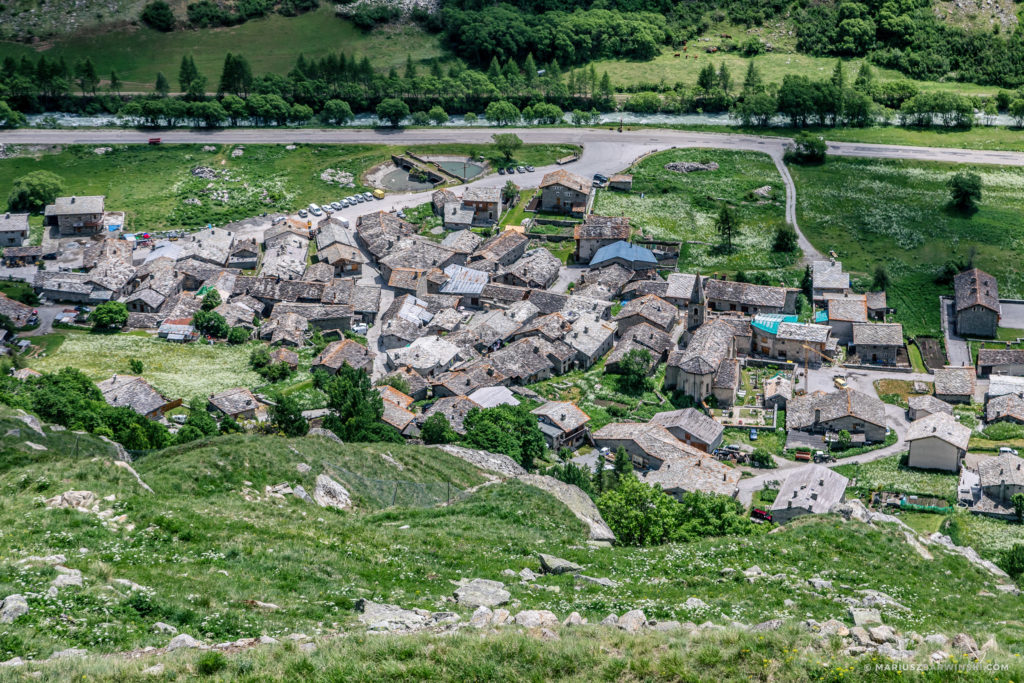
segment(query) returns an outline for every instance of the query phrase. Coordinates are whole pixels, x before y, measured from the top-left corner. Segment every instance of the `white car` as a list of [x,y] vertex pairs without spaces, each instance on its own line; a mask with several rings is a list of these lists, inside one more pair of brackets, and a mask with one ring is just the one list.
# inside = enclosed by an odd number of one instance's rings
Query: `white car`
[[320,206],[312,202],[308,207],[310,213],[315,216],[322,216],[323,212]]
[[298,216],[301,218],[305,218],[308,216],[308,212],[304,209],[300,209],[298,212]]
[[999,454],[1008,454],[1016,456],[1018,455],[1018,451],[1014,449],[1009,447],[1004,446],[999,448]]
[[371,192],[367,191],[362,194],[363,197],[368,201],[373,199],[373,196]]

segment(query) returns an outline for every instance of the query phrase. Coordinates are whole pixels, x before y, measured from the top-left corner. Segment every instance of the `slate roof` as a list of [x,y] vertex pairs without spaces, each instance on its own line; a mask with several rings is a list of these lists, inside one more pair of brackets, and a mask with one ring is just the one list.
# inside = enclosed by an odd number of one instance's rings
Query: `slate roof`
[[629,296],[638,297],[636,296],[656,295],[665,299],[668,289],[668,282],[659,278],[657,279],[651,279],[637,280],[627,283],[622,289],[621,293],[624,297]]
[[989,399],[986,405],[986,421],[991,422],[1006,418],[1012,418],[1024,422],[1024,398],[1019,394],[1011,393],[997,396]]
[[308,327],[308,322],[303,316],[290,312],[278,315],[277,312],[260,327],[260,338],[266,338],[266,334],[270,332],[270,344],[287,341],[299,347],[303,344],[305,331]]
[[407,238],[399,243],[396,249],[379,260],[381,264],[390,268],[414,268],[422,270],[438,267],[454,255],[453,251],[429,240],[417,238]]
[[383,412],[381,418],[382,421],[390,425],[399,431],[404,431],[415,419],[417,416],[406,408],[387,400],[383,400]]
[[865,345],[874,346],[903,346],[903,329],[900,323],[866,323],[853,325],[853,342],[855,346]]
[[24,327],[28,322],[32,315],[33,308],[9,297],[0,292],[0,313],[10,319],[16,327]]
[[705,443],[713,443],[723,435],[724,426],[712,418],[691,407],[680,410],[661,412],[656,414],[651,418],[650,422],[670,429],[675,428],[681,429]]
[[871,311],[883,310],[887,308],[887,295],[885,291],[881,291],[879,292],[869,292],[865,295],[867,307]]
[[460,434],[465,434],[464,421],[469,411],[480,406],[465,396],[441,397],[422,413],[421,424],[433,414],[439,412],[445,415],[453,430]]
[[376,387],[382,399],[386,402],[390,402],[403,408],[408,408],[414,402],[414,398],[389,385],[381,385]]
[[532,337],[523,339],[513,342],[491,354],[488,358],[490,362],[498,372],[511,379],[517,381],[527,378],[551,368],[552,364],[549,354],[561,357],[564,353],[564,349],[569,349],[565,345],[557,342],[550,342],[540,337]]
[[764,393],[766,399],[778,396],[784,397],[788,401],[792,396],[792,381],[784,377],[774,377],[764,380]]
[[838,298],[828,300],[828,321],[842,321],[847,322],[862,323],[867,321],[867,307],[865,299],[857,298]]
[[541,290],[534,289],[529,291],[528,301],[538,307],[539,312],[543,315],[562,311],[570,295]]
[[441,241],[441,245],[460,253],[469,254],[476,250],[483,241],[483,238],[470,230],[458,230],[450,233]]
[[532,410],[532,414],[545,417],[564,433],[573,431],[590,420],[588,415],[572,402],[550,401]]
[[741,475],[740,471],[706,456],[690,455],[667,460],[658,469],[647,471],[642,478],[643,483],[660,485],[666,491],[702,492],[732,497],[736,492]]
[[479,405],[483,408],[495,407],[501,405],[519,406],[520,402],[506,386],[496,385],[497,386],[482,387],[469,394],[468,398]]
[[433,386],[442,386],[453,395],[468,395],[482,388],[499,385],[506,380],[505,376],[496,370],[490,362],[481,360],[462,367],[458,370],[448,371],[437,376],[432,382]]
[[68,197],[57,197],[53,204],[45,207],[45,215],[50,216],[75,215],[104,213],[104,208],[105,196],[72,196]]
[[613,319],[619,321],[634,316],[639,316],[662,328],[671,329],[679,311],[675,306],[655,295],[648,295],[627,302]]
[[127,407],[144,416],[163,407],[169,402],[145,380],[141,377],[126,375],[114,375],[110,379],[102,381],[97,385],[103,395],[104,400],[113,407]]
[[929,394],[922,395],[913,395],[908,398],[909,409],[913,411],[925,411],[931,413],[945,413],[951,415],[953,414],[953,409],[951,405]]
[[313,363],[314,367],[323,366],[338,370],[346,363],[356,369],[367,369],[372,368],[374,358],[368,349],[352,339],[345,339],[332,342],[317,356]]
[[249,389],[242,387],[236,387],[210,396],[208,401],[216,408],[225,414],[230,416],[234,416],[250,410],[254,410],[259,406],[259,402]]
[[826,467],[810,464],[798,469],[785,479],[772,505],[772,510],[784,510],[791,507],[807,509],[814,514],[826,514],[842,500],[849,482],[847,478]]
[[485,285],[481,293],[482,298],[491,300],[499,303],[506,304],[526,299],[527,295],[531,295],[531,290],[527,288],[501,284],[492,282]]
[[762,307],[784,308],[786,301],[786,288],[745,283],[709,278],[704,284],[705,297],[709,300],[717,300]]
[[520,337],[526,337],[536,335],[542,336],[550,340],[562,339],[569,330],[571,330],[571,325],[565,317],[559,313],[554,313],[546,315],[541,315],[526,323],[515,332],[515,336]]
[[368,251],[378,259],[382,258],[386,254],[403,238],[414,234],[417,230],[412,224],[400,219],[396,215],[382,211],[372,213],[358,217],[356,230],[357,234],[366,246]]
[[588,270],[582,275],[581,282],[588,285],[593,284],[605,285],[613,296],[634,277],[635,272],[617,263],[612,263],[603,267]]
[[616,259],[621,259],[633,263],[649,264],[655,267],[658,262],[652,251],[644,247],[623,241],[619,241],[602,247],[595,253],[590,262],[590,267],[596,267],[602,263]]
[[614,323],[609,323],[591,314],[583,314],[571,323],[571,330],[564,336],[564,342],[579,353],[588,358],[596,360],[598,352],[607,341],[614,336],[616,328]]
[[848,273],[844,273],[842,269],[842,263],[838,261],[814,261],[812,264],[812,287],[815,289],[847,289],[850,285],[850,277]]
[[305,270],[302,276],[302,280],[311,282],[314,281],[327,283],[334,279],[334,268],[330,263],[325,260],[320,260],[319,262],[306,266]]
[[787,403],[786,426],[788,430],[805,430],[818,424],[815,419],[816,411],[820,411],[820,422],[829,422],[845,417],[853,417],[874,425],[882,427],[886,426],[884,403],[877,398],[849,388],[828,393],[817,392],[794,398]]
[[418,371],[429,371],[440,366],[446,366],[459,356],[460,350],[457,346],[437,336],[417,337],[408,347],[399,348],[386,351],[388,356],[394,366],[408,365]]
[[977,353],[977,363],[979,367],[986,366],[1024,364],[1024,349],[996,349],[980,348]]
[[1007,453],[996,456],[983,458],[978,465],[978,471],[981,487],[987,487],[998,486],[1004,483],[1011,486],[1024,486],[1024,459]]
[[714,388],[730,389],[734,390],[738,387],[740,375],[740,366],[738,358],[725,358],[721,362],[715,375],[713,384]]
[[976,375],[973,367],[947,367],[934,370],[934,391],[936,395],[973,395],[975,387],[975,381]]
[[746,326],[741,322],[718,318],[704,324],[696,330],[685,350],[673,352],[668,361],[670,365],[690,374],[706,375],[715,373],[722,362],[730,353],[733,347],[733,338],[742,332],[741,328]]
[[466,188],[463,193],[463,202],[476,202],[501,203],[502,187],[484,187],[473,185]]
[[473,260],[477,260],[481,259],[498,261],[507,254],[528,241],[528,238],[516,231],[507,229],[483,242],[473,255]]
[[911,442],[926,438],[936,438],[955,446],[963,451],[967,449],[972,430],[968,427],[960,424],[953,415],[942,412],[930,414],[910,423],[907,430],[906,441]]
[[693,447],[686,444],[675,437],[661,424],[621,422],[619,423],[610,423],[593,433],[593,437],[598,443],[602,440],[612,440],[619,441],[624,440],[633,441],[640,450],[650,456],[664,462],[674,459],[689,456],[705,457],[704,453]]
[[528,250],[525,254],[507,268],[505,273],[513,275],[527,283],[536,282],[545,284],[556,278],[563,263],[544,247]]
[[429,384],[426,379],[409,367],[405,365],[389,373],[384,377],[398,377],[402,379],[408,387],[410,396],[424,395],[429,387]]
[[991,275],[979,269],[975,268],[957,274],[954,278],[955,307],[958,312],[976,305],[982,306],[998,313],[1000,309],[999,304],[998,285],[996,279]]
[[542,179],[540,184],[540,188],[544,188],[552,185],[561,185],[581,193],[589,194],[591,188],[590,183],[587,179],[581,176],[563,169],[559,169],[545,174]]
[[691,298],[696,284],[696,280],[699,276],[695,274],[679,273],[670,273],[667,278],[668,286],[666,293],[663,295],[667,298],[684,300],[688,302]]
[[630,218],[623,216],[601,216],[592,214],[587,216],[583,222],[576,225],[574,232],[574,239],[578,240],[585,239],[601,239],[628,240],[630,236]]
[[29,214],[25,213],[17,213],[5,212],[0,215],[0,232],[25,231],[29,230]]

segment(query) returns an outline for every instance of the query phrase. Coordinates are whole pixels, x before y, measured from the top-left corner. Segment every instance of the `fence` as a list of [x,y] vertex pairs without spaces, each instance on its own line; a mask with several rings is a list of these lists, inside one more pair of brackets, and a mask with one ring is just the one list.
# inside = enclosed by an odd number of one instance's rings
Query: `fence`
[[454,502],[469,497],[469,493],[456,487],[449,482],[416,482],[396,480],[382,480],[367,477],[331,463],[325,463],[345,485],[353,496],[378,507],[427,507]]

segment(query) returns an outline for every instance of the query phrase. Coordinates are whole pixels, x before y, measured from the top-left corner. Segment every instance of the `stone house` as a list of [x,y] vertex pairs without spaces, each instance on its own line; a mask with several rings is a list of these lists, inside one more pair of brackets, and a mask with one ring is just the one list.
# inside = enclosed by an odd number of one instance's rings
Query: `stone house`
[[1007,453],[998,456],[985,458],[980,461],[978,467],[979,485],[983,494],[1005,508],[1013,509],[1012,499],[1014,495],[1024,493],[1024,459]]
[[616,326],[603,320],[592,314],[578,314],[570,324],[570,329],[566,334],[562,341],[575,352],[574,361],[580,369],[589,369],[602,357],[612,349],[615,340]]
[[406,268],[425,271],[435,268],[442,270],[449,265],[457,262],[460,258],[454,251],[447,249],[432,241],[421,238],[407,238],[401,242],[397,248],[379,260],[380,272],[385,281],[389,280],[394,268]]
[[648,370],[652,370],[659,364],[667,359],[668,353],[674,348],[674,342],[669,334],[645,322],[632,326],[627,330],[608,356],[605,362],[605,371],[611,373],[619,373],[619,364],[631,350],[646,350],[649,354],[651,359]]
[[208,400],[208,409],[234,419],[256,419],[263,406],[256,398],[249,389],[241,387],[226,390],[217,394],[212,394]]
[[619,241],[628,241],[631,233],[630,218],[621,216],[599,216],[591,214],[587,216],[583,222],[576,225],[574,230],[575,248],[574,259],[576,263],[589,263],[599,249]]
[[591,418],[573,403],[569,402],[550,401],[531,411],[538,419],[538,425],[550,449],[556,451],[564,447],[574,450],[591,438],[586,424]]
[[5,266],[12,267],[29,266],[38,264],[44,257],[43,248],[40,246],[10,246],[3,248],[3,262]]
[[834,343],[830,336],[829,326],[797,322],[797,315],[759,314],[751,321],[752,353],[774,359],[798,362],[806,358],[809,364],[815,367],[821,365],[822,355],[832,356],[834,352]]
[[666,462],[688,456],[706,457],[705,453],[682,442],[662,425],[649,423],[619,422],[608,424],[592,434],[596,448],[607,448],[613,453],[620,447],[624,448],[637,469],[658,469]]
[[648,276],[654,273],[658,267],[658,259],[650,249],[624,241],[618,241],[611,244],[601,247],[595,253],[589,264],[591,268],[601,268],[616,264],[636,273],[641,276]]
[[507,229],[485,241],[467,260],[467,265],[481,270],[479,263],[486,262],[493,263],[495,268],[507,267],[521,258],[525,253],[529,239],[522,234],[514,230]]
[[942,413],[953,415],[953,409],[951,405],[940,400],[929,394],[917,395],[908,397],[908,417],[910,421],[916,421],[933,414]]
[[317,260],[329,264],[333,267],[335,277],[358,277],[366,260],[351,234],[344,226],[332,220],[325,225],[321,221],[321,227],[316,236]]
[[612,190],[623,191],[628,192],[632,190],[633,180],[632,174],[614,174],[609,179],[608,184],[608,188]]
[[764,398],[764,408],[771,409],[786,410],[789,401],[793,396],[793,392],[792,381],[785,377],[780,376],[766,379],[763,386]]
[[546,249],[542,247],[527,251],[523,256],[509,266],[499,276],[499,281],[505,284],[535,289],[548,289],[557,279],[563,263]]
[[389,212],[379,211],[358,217],[356,227],[357,238],[374,258],[379,260],[393,250],[400,240],[415,234],[417,230],[415,226]]
[[703,281],[703,295],[709,312],[738,314],[752,317],[760,313],[775,313],[794,314],[796,310],[796,301],[799,290],[790,288],[760,285],[710,278]]
[[814,304],[823,304],[828,294],[843,294],[849,291],[850,285],[850,278],[848,273],[843,272],[842,263],[833,259],[826,261],[812,261],[812,298]]
[[374,360],[373,354],[365,347],[352,339],[345,339],[332,342],[315,358],[310,371],[323,370],[332,375],[336,374],[341,368],[345,364],[368,373],[372,373]]
[[666,428],[680,441],[706,453],[711,452],[720,446],[724,432],[724,425],[694,408],[686,408],[681,410],[669,411],[657,413],[651,418],[650,423],[660,425]]
[[591,183],[585,178],[564,169],[560,169],[544,175],[540,184],[541,195],[538,209],[543,212],[558,213],[576,216],[584,216],[590,212],[593,199]]
[[1010,422],[1018,424],[1024,424],[1024,397],[1018,394],[1005,394],[988,399],[986,406],[986,422],[990,423],[997,422]]
[[466,431],[464,425],[464,421],[470,410],[477,409],[481,407],[466,396],[453,396],[439,399],[426,408],[418,419],[418,423],[421,428],[429,417],[436,413],[443,414],[451,427],[457,434],[464,435]]
[[0,246],[5,247],[21,247],[29,234],[29,214],[25,213],[16,213],[6,212],[0,216]]
[[489,225],[495,223],[500,217],[503,205],[501,187],[488,187],[470,186],[465,189],[462,199],[462,206],[471,209],[473,213],[473,225]]
[[863,435],[863,442],[874,443],[885,441],[886,429],[885,406],[878,398],[850,389],[843,389],[831,393],[817,392],[794,398],[788,402],[786,417],[786,429],[792,431],[799,431],[817,434],[830,433],[837,433],[844,430],[853,435]]
[[997,281],[993,276],[979,269],[975,268],[960,273],[954,277],[954,304],[956,331],[960,335],[966,337],[996,337],[1000,316],[1000,307]]
[[948,366],[943,368],[939,368],[934,371],[934,391],[935,397],[945,402],[955,404],[960,403],[967,404],[971,403],[975,391],[976,375],[973,367],[954,367]]
[[627,302],[613,319],[617,324],[620,336],[635,325],[646,323],[663,332],[670,334],[678,320],[678,309],[667,301],[655,295],[649,295]]
[[900,323],[864,323],[853,325],[853,348],[860,363],[865,364],[896,365],[899,359],[899,354],[903,347],[903,329]]
[[[749,326],[745,321],[719,318],[702,325],[692,336],[685,349],[673,351],[669,356],[665,379],[665,388],[682,392],[699,403],[712,394],[729,399],[726,405],[730,405],[733,399],[726,394],[730,379],[736,374],[737,364],[725,361],[735,358],[736,354],[749,352],[750,346]],[[715,392],[716,376],[721,372],[722,376],[718,393]]]
[[853,343],[853,325],[866,323],[868,318],[866,300],[862,298],[837,298],[828,300],[827,321],[832,330],[832,336],[836,338],[838,343],[845,346]]
[[784,524],[806,514],[826,514],[836,505],[844,500],[849,480],[845,477],[828,468],[813,464],[798,469],[784,481],[770,510],[774,522]]
[[149,419],[160,419],[165,412],[181,405],[182,399],[171,401],[162,395],[141,377],[115,374],[109,379],[101,382],[97,385],[105,400],[111,407],[128,407],[140,415]]
[[982,378],[993,374],[998,375],[1024,376],[1024,349],[998,349],[980,348],[977,353],[977,375]]
[[46,206],[44,212],[46,225],[56,225],[61,235],[95,234],[103,230],[103,221],[105,196],[86,196],[80,197],[72,196],[70,197],[58,197],[53,204]]
[[642,473],[641,481],[646,484],[659,486],[664,492],[678,500],[682,500],[685,494],[698,492],[724,496],[732,498],[736,495],[741,475],[740,471],[710,457],[697,455],[688,455],[666,461],[658,468]]
[[227,264],[231,268],[236,268],[240,270],[252,270],[257,268],[259,260],[259,247],[255,239],[246,239],[236,241],[232,247],[229,254]]
[[425,378],[433,377],[448,370],[458,361],[463,360],[463,352],[459,347],[438,336],[422,336],[417,338],[406,347],[391,349],[386,352],[389,366],[393,369],[408,366]]
[[959,423],[954,416],[943,412],[937,412],[910,423],[906,437],[909,452],[907,464],[911,467],[925,469],[958,472],[962,461],[966,453],[972,429]]

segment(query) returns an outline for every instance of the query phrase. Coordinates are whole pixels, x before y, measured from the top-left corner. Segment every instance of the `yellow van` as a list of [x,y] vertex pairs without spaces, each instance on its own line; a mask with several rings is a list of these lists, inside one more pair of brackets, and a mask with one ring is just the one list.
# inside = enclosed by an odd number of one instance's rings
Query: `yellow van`
[[372,193],[375,198],[379,200],[379,199],[383,199],[385,197],[385,193],[383,190],[379,189],[375,189]]

